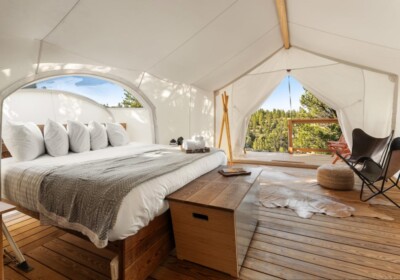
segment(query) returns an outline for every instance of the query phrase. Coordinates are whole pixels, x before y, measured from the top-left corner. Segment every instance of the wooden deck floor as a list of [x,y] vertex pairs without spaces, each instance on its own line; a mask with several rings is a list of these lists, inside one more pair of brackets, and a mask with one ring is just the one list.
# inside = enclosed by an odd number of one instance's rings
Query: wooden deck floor
[[[384,221],[372,218],[353,217],[340,219],[317,214],[310,219],[301,219],[289,209],[268,209],[260,206],[259,225],[254,236],[241,272],[241,279],[396,279],[400,279],[400,210],[394,207],[384,206],[374,206],[394,217],[395,221]],[[21,272],[10,262],[5,268],[5,278],[10,280],[31,279],[109,279],[110,275],[109,262],[115,256],[111,251],[97,249],[91,244],[54,227],[40,226],[38,221],[20,213],[5,218],[6,224],[34,270],[28,273]],[[169,257],[148,279],[234,279],[229,276],[185,261],[178,261],[173,251]],[[6,249],[10,250],[6,241]]]
[[[308,153],[302,154],[298,153],[288,154],[290,153],[268,152],[257,152],[249,151],[245,154],[241,155],[234,159],[234,163],[240,163],[244,164],[248,163],[255,164],[262,164],[276,166],[301,167],[299,168],[316,168],[323,164],[331,164],[334,158],[328,154],[320,154]],[[336,164],[345,164],[338,160]]]

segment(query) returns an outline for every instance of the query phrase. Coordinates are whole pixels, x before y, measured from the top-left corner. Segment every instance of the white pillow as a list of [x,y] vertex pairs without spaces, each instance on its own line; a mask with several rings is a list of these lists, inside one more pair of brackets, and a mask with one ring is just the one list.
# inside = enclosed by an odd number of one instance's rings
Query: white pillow
[[88,127],[81,123],[82,122],[68,120],[67,123],[67,131],[68,133],[70,150],[77,153],[85,152],[90,150],[90,135]]
[[68,154],[69,146],[68,135],[66,130],[64,126],[52,120],[48,119],[45,125],[44,130],[44,138],[46,149],[48,154],[55,157],[58,156],[62,156]]
[[130,140],[128,135],[126,131],[120,123],[106,123],[106,128],[109,141],[112,146],[122,146],[128,144]]
[[106,128],[101,124],[95,121],[90,121],[88,126],[90,134],[90,142],[91,150],[96,150],[106,148],[108,145],[108,140]]
[[3,133],[3,139],[4,143],[7,147],[13,158],[14,158],[18,161],[26,161],[34,159],[41,155],[45,153],[45,149],[43,137],[42,133],[36,124],[31,122],[27,123],[17,123],[6,121],[4,126]]

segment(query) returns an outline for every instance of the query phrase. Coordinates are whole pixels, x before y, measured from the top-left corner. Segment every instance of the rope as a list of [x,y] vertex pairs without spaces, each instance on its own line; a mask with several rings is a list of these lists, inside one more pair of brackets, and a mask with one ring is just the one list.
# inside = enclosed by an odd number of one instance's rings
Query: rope
[[291,69],[287,69],[288,77],[288,91],[289,95],[290,109],[290,118],[292,118],[292,103],[291,92],[290,77],[291,79],[290,73]]

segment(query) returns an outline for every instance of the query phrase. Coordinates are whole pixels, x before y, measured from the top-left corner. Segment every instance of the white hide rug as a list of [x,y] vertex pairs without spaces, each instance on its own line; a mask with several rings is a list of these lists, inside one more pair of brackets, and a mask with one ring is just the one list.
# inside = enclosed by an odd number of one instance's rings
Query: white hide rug
[[[318,185],[316,178],[316,170],[308,170],[292,168],[274,167],[263,167],[264,170],[260,177],[260,183],[261,187],[260,194],[260,203],[265,207],[269,208],[284,207],[289,208],[295,211],[299,217],[306,218],[312,217],[314,213],[320,213],[335,217],[345,218],[351,216],[373,217],[385,220],[393,220],[393,218],[383,213],[368,203],[359,201],[359,187],[356,182],[355,190],[349,191],[335,191],[325,189]],[[386,204],[386,202],[377,199],[370,204]]]
[[350,217],[355,211],[355,209],[342,203],[336,202],[329,198],[311,193],[292,190],[281,186],[277,186],[275,187],[271,187],[262,193],[264,194],[260,201],[262,205],[268,208],[283,207],[289,208],[295,211],[299,217],[306,218],[310,218],[315,213],[321,213],[335,217]]

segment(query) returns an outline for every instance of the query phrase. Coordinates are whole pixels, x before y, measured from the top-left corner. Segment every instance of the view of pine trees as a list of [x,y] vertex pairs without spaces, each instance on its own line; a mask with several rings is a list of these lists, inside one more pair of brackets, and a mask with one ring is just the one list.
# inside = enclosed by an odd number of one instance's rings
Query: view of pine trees
[[118,103],[118,107],[133,108],[141,108],[143,107],[137,99],[130,93],[126,90],[124,88],[124,98],[121,103]]
[[[288,119],[309,118],[336,118],[336,112],[318,99],[310,92],[306,90],[300,98],[301,107],[298,111],[294,110],[288,111],[278,109],[268,110],[260,109],[251,116],[246,137],[246,142],[245,146],[247,150],[274,152],[288,152]],[[338,124],[299,124],[293,126],[293,146],[300,148],[319,148],[326,149],[326,142],[330,140],[336,140],[341,136],[341,131]]]

